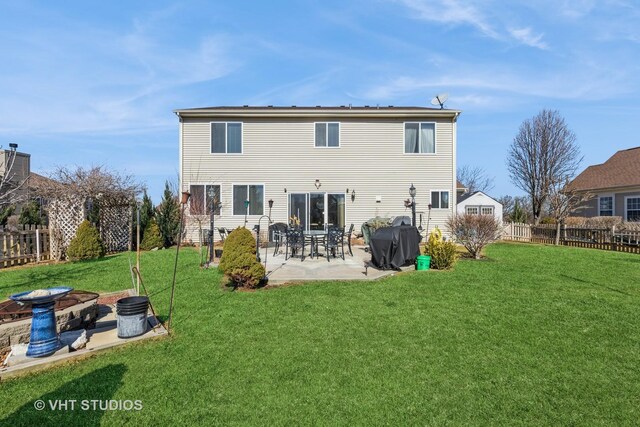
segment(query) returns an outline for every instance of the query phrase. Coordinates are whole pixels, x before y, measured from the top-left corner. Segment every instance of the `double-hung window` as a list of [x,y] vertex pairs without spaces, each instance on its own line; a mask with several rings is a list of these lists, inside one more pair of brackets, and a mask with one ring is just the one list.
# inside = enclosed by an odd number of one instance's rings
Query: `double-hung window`
[[640,197],[626,197],[626,221],[640,221]]
[[436,138],[435,123],[424,122],[420,123],[416,123],[406,122],[404,130],[404,150],[405,154],[436,154]]
[[599,216],[613,216],[613,197],[611,196],[601,196],[598,203],[599,205]]
[[238,122],[211,122],[211,153],[217,154],[222,153],[231,154],[242,153],[242,123]]
[[476,206],[467,206],[466,209],[466,214],[473,215],[478,215],[479,213],[479,208]]
[[215,215],[220,215],[221,211],[220,189],[220,185],[190,185],[190,193],[191,195],[189,203],[189,211],[191,215],[209,215],[213,209]]
[[319,122],[315,124],[315,147],[319,148],[334,147],[339,147],[340,145],[339,127],[340,127],[338,122]]
[[431,191],[431,204],[433,209],[449,209],[449,191]]
[[[264,185],[233,185],[233,215],[264,215]],[[246,203],[248,200],[248,207]]]

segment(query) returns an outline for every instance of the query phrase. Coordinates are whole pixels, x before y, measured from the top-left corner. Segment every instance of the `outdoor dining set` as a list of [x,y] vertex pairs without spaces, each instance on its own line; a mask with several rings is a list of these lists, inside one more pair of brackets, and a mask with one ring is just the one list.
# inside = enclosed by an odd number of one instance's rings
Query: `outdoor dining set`
[[301,261],[305,259],[305,252],[311,258],[323,256],[329,261],[331,257],[341,257],[344,261],[345,255],[345,246],[347,247],[347,251],[352,257],[351,239],[354,227],[353,223],[345,233],[345,228],[333,225],[325,225],[320,229],[311,229],[307,230],[300,226],[292,225],[288,225],[284,223],[276,223],[271,226],[273,242],[274,242],[274,257],[284,249],[285,259],[286,260],[292,257],[300,257]]

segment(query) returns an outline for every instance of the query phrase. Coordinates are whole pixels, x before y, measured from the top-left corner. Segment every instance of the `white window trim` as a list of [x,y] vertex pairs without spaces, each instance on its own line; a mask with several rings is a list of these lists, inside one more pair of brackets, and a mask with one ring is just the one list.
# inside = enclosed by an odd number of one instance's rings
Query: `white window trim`
[[[488,215],[495,216],[495,207],[490,205],[481,205],[480,208],[480,215]],[[489,213],[483,213],[482,210],[484,209],[489,209],[492,211]]]
[[[215,155],[228,155],[232,156],[236,155],[242,155],[244,151],[244,122],[238,121],[210,121],[209,124],[209,144],[210,154]],[[228,153],[228,124],[241,124],[241,149],[240,153]],[[225,125],[225,153],[214,153],[212,145],[212,124],[222,124],[223,122]]]
[[[341,134],[341,122],[337,121],[321,121],[319,122],[313,122],[313,131],[314,135],[313,140],[313,149],[337,149],[341,148],[342,135]],[[315,146],[316,140],[316,124],[326,124],[326,138],[327,146]],[[338,125],[338,146],[332,147],[334,146],[329,146],[328,135],[328,124],[333,124],[334,123]]]
[[[247,218],[254,218],[262,216],[267,208],[265,205],[266,193],[266,185],[263,183],[249,182],[251,183],[245,183],[239,182],[241,183],[231,183],[231,216],[236,218],[240,218],[240,217],[244,218],[245,214],[238,215],[234,214],[234,190],[233,192],[235,186],[263,186],[263,213],[258,215],[259,214],[249,214],[247,211]],[[222,188],[221,193],[222,195]]]
[[628,199],[631,199],[640,198],[640,195],[637,195],[633,196],[625,196],[624,199],[624,220],[627,221],[628,221]]
[[601,214],[600,203],[600,199],[606,197],[611,197],[612,199],[612,216],[615,216],[615,198],[614,194],[610,193],[606,193],[604,194],[599,194],[597,200],[598,206],[597,204],[598,212],[598,216],[602,216]]
[[[409,121],[403,122],[402,145],[402,151],[404,155],[413,156],[434,156],[438,154],[438,140],[437,135],[438,127],[438,123],[434,121]],[[428,124],[434,124],[434,153],[408,153],[405,151],[406,135],[405,136],[406,130],[406,124],[412,124],[416,123],[419,125],[423,123]],[[419,136],[420,134],[420,125],[419,127]],[[437,191],[436,189],[432,191]],[[420,147],[420,141],[419,144]]]
[[[473,205],[468,205],[470,206],[465,206],[465,214],[475,215],[479,214],[479,206]],[[469,212],[469,209],[474,209],[478,210],[478,213],[473,213]]]
[[[451,190],[447,189],[431,189],[433,190],[429,190],[429,197],[430,203],[432,206],[432,210],[445,211],[450,210],[452,209]],[[449,193],[449,207],[447,208],[440,208],[442,207],[434,208],[433,206],[433,202],[431,198],[433,192],[438,192],[440,193],[445,192]],[[441,199],[441,195],[439,194],[440,199]]]
[[[221,204],[220,207],[220,214],[216,214],[217,216],[221,216],[223,207],[222,203],[223,185],[220,183],[213,183],[200,181],[197,181],[193,182],[189,182],[188,187],[189,191],[191,190],[190,186],[200,185],[205,186],[204,192],[205,191],[204,197],[205,195],[205,204],[206,206],[206,186],[214,186],[216,185],[220,187],[220,198],[219,203]],[[205,206],[205,211],[206,209],[207,213],[201,215],[210,215],[208,211],[208,208]],[[198,215],[200,214],[196,214],[194,215]],[[191,213],[188,214],[192,215]]]

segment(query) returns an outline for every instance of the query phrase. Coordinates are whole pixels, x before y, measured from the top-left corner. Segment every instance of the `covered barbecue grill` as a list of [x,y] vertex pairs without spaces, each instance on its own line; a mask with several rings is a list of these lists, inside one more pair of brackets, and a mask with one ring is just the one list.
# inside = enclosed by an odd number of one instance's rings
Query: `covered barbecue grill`
[[419,254],[419,244],[422,238],[417,228],[413,226],[384,227],[377,230],[370,240],[371,261],[374,266],[381,269],[398,269],[403,266],[412,265]]

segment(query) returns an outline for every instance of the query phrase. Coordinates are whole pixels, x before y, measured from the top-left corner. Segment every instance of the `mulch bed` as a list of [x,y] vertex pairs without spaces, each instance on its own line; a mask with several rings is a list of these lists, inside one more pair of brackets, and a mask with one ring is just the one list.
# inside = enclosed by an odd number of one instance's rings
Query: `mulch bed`
[[102,296],[101,296],[97,299],[97,303],[99,304],[110,305],[114,304],[120,299],[125,298],[130,296],[130,294],[126,291],[115,294],[110,294]]

